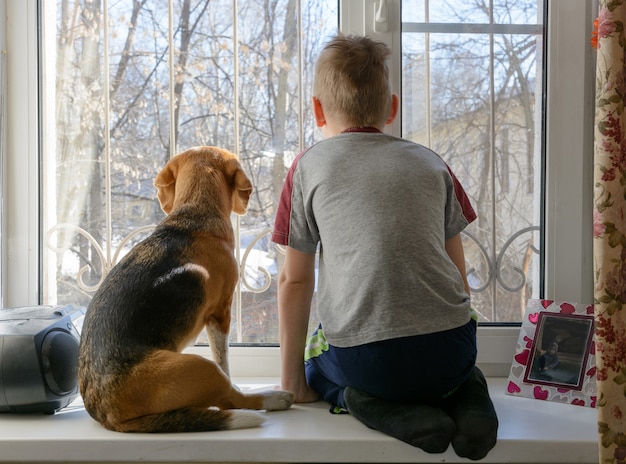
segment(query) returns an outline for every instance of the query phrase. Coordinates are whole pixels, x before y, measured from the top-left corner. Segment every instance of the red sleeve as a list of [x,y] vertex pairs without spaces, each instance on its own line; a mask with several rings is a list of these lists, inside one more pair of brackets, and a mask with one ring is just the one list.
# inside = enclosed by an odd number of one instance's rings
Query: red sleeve
[[303,151],[295,158],[288,172],[284,182],[280,197],[275,219],[274,228],[272,235],[271,240],[279,245],[288,246],[289,242],[290,226],[290,220],[292,207],[293,177],[299,160],[306,151]]
[[454,186],[454,190],[455,194],[457,200],[461,206],[463,213],[468,223],[468,224],[474,221],[477,217],[477,216],[465,191],[461,184],[451,170],[449,166],[446,165],[449,172],[452,178]]

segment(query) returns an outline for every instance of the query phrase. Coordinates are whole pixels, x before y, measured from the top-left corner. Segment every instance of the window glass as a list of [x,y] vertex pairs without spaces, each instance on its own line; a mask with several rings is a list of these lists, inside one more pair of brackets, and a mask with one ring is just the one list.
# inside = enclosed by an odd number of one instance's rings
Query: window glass
[[338,30],[337,0],[280,0],[269,2],[222,0],[118,0],[114,1],[62,0],[42,3],[43,131],[44,209],[43,304],[87,304],[108,270],[163,218],[152,183],[157,173],[172,155],[196,145],[217,145],[236,152],[255,187],[247,216],[232,219],[239,237],[242,278],[234,303],[231,341],[238,343],[277,343],[276,276],[282,253],[269,240],[275,207],[286,171],[296,153],[319,138],[309,110],[312,67],[321,44]]
[[501,24],[531,24],[536,23],[537,11],[541,9],[542,1],[492,0],[475,0],[471,1],[465,0],[402,0],[402,21],[406,23],[418,22],[476,24],[487,24],[491,22],[489,18],[494,17],[494,23]]
[[[425,11],[425,17],[429,22],[436,23],[488,23],[490,10],[489,1],[471,1],[471,2],[460,0],[421,0],[422,7]],[[409,4],[403,4],[403,11],[411,8]]]
[[[296,153],[320,139],[309,105],[314,63],[322,43],[337,32],[337,0],[279,0],[271,2],[224,0],[118,0],[41,2],[42,28],[43,224],[43,304],[87,304],[108,270],[163,218],[152,183],[157,172],[173,154],[195,145],[218,145],[237,152],[255,187],[247,216],[232,219],[240,242],[241,281],[233,302],[232,343],[277,343],[276,278],[283,254],[269,239],[276,204],[286,171]],[[541,292],[540,256],[542,177],[542,95],[543,5],[535,0],[479,2],[435,0],[402,1],[402,136],[432,148],[447,161],[468,192],[479,217],[464,236],[473,301],[482,322],[519,322],[527,299]],[[314,311],[310,327],[317,324]]]
[[402,3],[402,133],[404,137],[425,145],[439,153],[450,166],[470,196],[479,218],[463,233],[473,304],[482,322],[517,322],[521,320],[528,298],[539,297],[542,285],[540,267],[541,257],[542,177],[543,145],[542,141],[543,61],[543,4],[535,0],[503,1],[473,1],[424,0]]

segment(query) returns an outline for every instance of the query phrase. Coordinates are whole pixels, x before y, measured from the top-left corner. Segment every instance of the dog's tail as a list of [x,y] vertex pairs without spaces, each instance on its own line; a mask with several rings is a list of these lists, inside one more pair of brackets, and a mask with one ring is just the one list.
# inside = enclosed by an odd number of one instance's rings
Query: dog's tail
[[184,408],[163,413],[139,417],[117,425],[114,430],[124,432],[153,433],[172,433],[193,432],[214,431],[256,427],[265,422],[265,416],[255,411],[238,409],[222,410],[202,408]]

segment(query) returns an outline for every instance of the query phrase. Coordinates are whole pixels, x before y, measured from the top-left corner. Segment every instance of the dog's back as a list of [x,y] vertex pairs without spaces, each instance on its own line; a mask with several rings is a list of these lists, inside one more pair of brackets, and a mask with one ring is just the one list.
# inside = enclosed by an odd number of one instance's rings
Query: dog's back
[[[97,395],[89,394],[89,388],[105,391],[109,390],[106,382],[116,381],[128,374],[130,367],[139,362],[146,353],[156,348],[177,350],[177,334],[189,333],[196,318],[197,308],[203,302],[202,282],[203,276],[197,272],[181,272],[171,275],[171,270],[179,267],[181,250],[163,245],[162,234],[157,230],[155,234],[139,244],[113,268],[92,299],[87,309],[81,337],[80,363],[81,385],[86,403]],[[172,276],[166,281],[162,280],[168,273]]]
[[[90,415],[107,428],[120,431],[154,432],[206,431],[259,425],[263,420],[258,414],[250,411],[215,410],[228,408],[283,409],[291,405],[292,397],[283,391],[280,400],[265,404],[256,397],[243,395],[233,387],[226,373],[208,359],[180,353],[186,345],[195,339],[205,326],[226,334],[230,323],[230,306],[238,272],[229,215],[232,208],[229,197],[238,187],[235,181],[230,182],[228,173],[215,172],[227,165],[211,154],[193,152],[170,163],[160,174],[171,193],[159,191],[159,199],[168,215],[149,237],[133,248],[109,273],[88,306],[82,331],[79,361],[79,383],[85,406]],[[170,170],[177,183],[176,192],[169,180]]]
[[[146,357],[156,349],[178,351],[181,341],[187,339],[193,331],[197,331],[198,311],[205,299],[203,283],[207,276],[200,270],[184,262],[185,250],[190,244],[190,238],[176,237],[176,231],[156,229],[154,234],[138,245],[111,271],[89,304],[86,314],[81,338],[80,375],[81,392],[87,411],[107,428],[111,428],[109,413],[117,408],[119,398],[110,398],[114,393],[124,389],[124,382],[132,377],[133,368],[144,361]],[[185,425],[190,419],[189,411],[181,412],[173,411],[164,416],[159,415],[150,419],[145,431],[176,431],[201,428],[209,430],[225,428],[223,414],[208,414],[211,423],[201,425],[197,423]],[[159,385],[145,385],[146,388],[159,388]]]

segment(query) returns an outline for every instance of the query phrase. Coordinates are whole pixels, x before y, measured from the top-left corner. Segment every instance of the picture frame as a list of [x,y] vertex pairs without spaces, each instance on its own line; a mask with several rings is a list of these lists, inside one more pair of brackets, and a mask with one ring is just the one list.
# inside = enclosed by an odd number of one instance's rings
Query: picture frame
[[595,408],[597,399],[594,324],[594,306],[568,302],[556,302],[552,300],[530,299],[527,305],[510,371],[506,393],[510,395],[564,403]]

